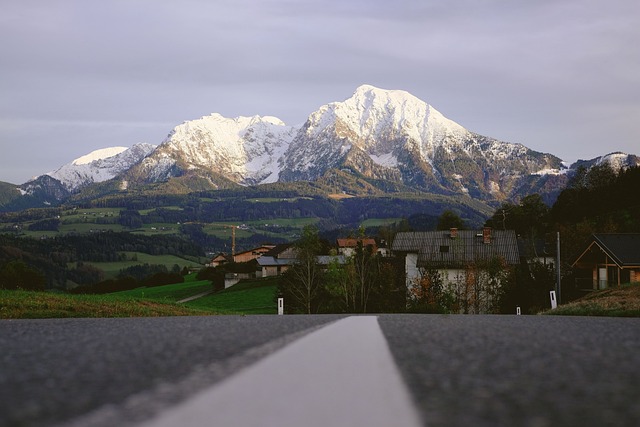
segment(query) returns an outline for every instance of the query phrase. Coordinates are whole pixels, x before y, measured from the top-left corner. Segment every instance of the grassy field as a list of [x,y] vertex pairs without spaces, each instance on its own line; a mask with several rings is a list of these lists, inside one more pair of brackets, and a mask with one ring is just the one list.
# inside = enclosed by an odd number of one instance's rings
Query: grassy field
[[[78,208],[63,211],[59,217],[60,223],[57,231],[31,231],[27,228],[36,221],[26,221],[19,224],[21,235],[34,238],[51,237],[73,233],[84,234],[107,231],[120,232],[128,232],[150,236],[157,235],[179,235],[181,225],[177,223],[144,223],[139,228],[133,229],[122,226],[119,222],[121,208],[96,208],[86,209]],[[241,239],[248,239],[257,233],[265,235],[269,238],[279,238],[287,240],[297,237],[296,231],[290,229],[301,229],[308,224],[316,224],[320,219],[315,218],[280,218],[264,220],[244,221],[245,227],[236,227],[236,238]],[[221,221],[213,223],[201,223],[204,232],[221,239],[231,239],[231,225],[240,226],[240,221]],[[265,203],[283,200],[274,198],[249,199],[254,203]],[[144,209],[139,211],[143,219],[155,209]],[[162,209],[177,210],[184,209],[178,206],[167,206]],[[286,200],[296,200],[303,197],[298,197]]]
[[201,268],[203,265],[193,260],[189,260],[173,255],[151,255],[139,252],[125,252],[127,261],[105,262],[85,262],[85,264],[92,265],[104,271],[106,278],[108,279],[116,277],[120,270],[136,265],[149,264],[165,265],[170,271],[173,266],[177,264],[180,268],[187,267]]
[[[162,209],[166,210],[179,211],[185,210],[182,207],[173,205],[168,205],[170,206],[163,206]],[[156,210],[156,208],[152,208],[148,209],[142,209],[138,212],[142,215],[146,215],[150,213],[151,212]]]
[[147,224],[143,224],[143,226],[131,232],[135,234],[150,235],[172,235],[179,234],[179,226],[175,224],[171,225],[167,223],[151,223]]
[[41,292],[0,290],[0,319],[26,319],[49,318],[78,318],[127,317],[187,316],[192,315],[211,315],[216,313],[206,309],[196,309],[182,305],[166,303],[156,301],[109,294],[105,295],[72,295]]
[[[221,292],[209,295],[183,304],[175,304],[178,300],[210,290],[212,285],[207,281],[197,281],[192,275],[186,283],[150,288],[144,288],[104,295],[72,295],[38,292],[0,290],[0,319],[88,317],[138,317],[228,314],[276,314],[277,308],[275,300],[278,278],[257,279],[248,281],[243,281]],[[640,317],[640,283],[596,292],[576,301],[542,313],[549,315],[569,315],[623,317]]]
[[78,209],[72,209],[63,211],[61,217],[62,221],[64,222],[67,220],[78,220],[86,218],[97,217],[118,217],[120,212],[124,208],[94,208],[84,209],[80,208]]
[[372,227],[388,226],[401,221],[403,219],[401,218],[371,218],[362,222],[361,226],[365,228]]
[[147,288],[143,288],[103,295],[72,295],[41,292],[15,291],[0,290],[0,319],[37,318],[100,317],[135,317],[234,314],[277,314],[277,306],[275,300],[278,278],[272,278],[243,281],[223,291],[182,304],[176,304],[179,300],[211,290],[213,285],[208,281],[197,281],[194,275],[189,275],[185,283]]
[[640,317],[640,284],[635,284],[593,292],[586,296],[570,303],[562,305],[553,310],[548,310],[541,314],[556,315],[597,316],[620,317]]
[[186,277],[185,283],[146,288],[146,287],[125,291],[117,292],[110,295],[168,302],[175,302],[213,289],[211,282],[207,280],[201,281],[197,281],[194,274]]
[[235,314],[239,313],[244,314],[277,314],[277,303],[275,299],[277,288],[278,278],[266,278],[247,281],[243,281],[221,292],[213,294],[185,303],[186,306],[196,309],[202,309],[215,311],[220,313]]

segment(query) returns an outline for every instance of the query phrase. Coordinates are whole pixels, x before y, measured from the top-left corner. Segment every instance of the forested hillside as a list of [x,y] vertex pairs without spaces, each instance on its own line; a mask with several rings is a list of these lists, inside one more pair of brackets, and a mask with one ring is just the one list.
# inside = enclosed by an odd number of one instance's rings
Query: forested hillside
[[99,270],[83,263],[88,262],[121,261],[125,252],[141,252],[149,254],[189,256],[198,257],[204,255],[202,249],[192,242],[171,236],[144,236],[123,232],[119,233],[107,232],[90,235],[76,236],[63,236],[42,240],[15,237],[7,234],[0,234],[0,284],[6,288],[18,287],[35,289],[54,288],[65,288],[68,280],[80,285],[94,283],[102,278]]
[[638,191],[640,187],[640,167],[617,171],[605,164],[588,169],[581,168],[570,182],[568,188],[562,191],[553,206],[549,207],[544,204],[540,196],[536,194],[525,197],[517,204],[505,203],[497,210],[486,224],[498,229],[515,229],[519,236],[531,238],[538,238],[560,230],[565,245],[574,248],[581,245],[594,233],[621,233],[640,232],[640,199]]

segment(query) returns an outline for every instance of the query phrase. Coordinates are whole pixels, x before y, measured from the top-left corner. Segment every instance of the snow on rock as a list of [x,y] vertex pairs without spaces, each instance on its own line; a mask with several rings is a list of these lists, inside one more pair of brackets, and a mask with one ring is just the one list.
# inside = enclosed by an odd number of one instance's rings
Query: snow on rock
[[388,167],[398,167],[399,163],[397,158],[392,152],[385,154],[381,155],[369,154],[373,162],[381,166]]
[[89,184],[97,182],[103,182],[113,178],[126,171],[149,155],[156,147],[150,144],[140,143],[129,148],[125,147],[114,147],[97,150],[76,159],[52,172],[46,174],[60,181],[68,191],[75,191]]
[[632,166],[636,166],[640,165],[640,162],[636,156],[620,152],[614,152],[601,157],[597,158],[595,164],[598,165],[607,164],[616,171],[627,168]]
[[203,169],[225,175],[234,181],[245,185],[277,181],[281,160],[296,132],[296,128],[288,126],[280,120],[271,116],[262,116],[227,118],[215,113],[196,120],[188,121],[176,127],[159,147],[158,152],[185,163],[188,169]]
[[338,137],[349,138],[357,147],[378,158],[389,155],[397,145],[399,139],[418,141],[420,153],[423,158],[432,157],[436,147],[450,141],[459,141],[469,133],[466,129],[445,117],[430,105],[407,92],[399,90],[384,90],[368,85],[358,87],[351,97],[343,102],[336,102],[325,105],[309,116],[306,132],[308,136],[320,135],[333,125]]
[[[559,167],[559,158],[533,152],[523,145],[504,142],[470,132],[462,126],[447,118],[432,106],[405,91],[380,89],[370,85],[364,85],[357,88],[351,97],[342,102],[335,102],[324,105],[311,114],[292,142],[286,156],[281,179],[287,181],[318,179],[330,168],[339,167],[344,162],[352,162],[350,168],[374,178],[389,176],[382,168],[394,170],[410,182],[421,173],[427,183],[432,177],[444,187],[456,189],[464,188],[460,180],[451,177],[458,163],[468,175],[471,163],[492,175],[511,175],[513,179],[545,168]],[[349,151],[358,150],[371,159],[374,168],[362,161],[355,164],[354,156],[349,156]],[[475,182],[474,187],[483,186],[487,183]]]
[[72,165],[80,165],[89,164],[95,161],[106,159],[117,155],[128,149],[127,147],[112,147],[96,150],[88,154],[76,159],[71,162]]

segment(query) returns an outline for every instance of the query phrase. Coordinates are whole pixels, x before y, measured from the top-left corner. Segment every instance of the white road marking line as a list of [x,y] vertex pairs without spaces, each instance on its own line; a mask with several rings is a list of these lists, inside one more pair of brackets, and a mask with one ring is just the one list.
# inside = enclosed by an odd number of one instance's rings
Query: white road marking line
[[395,364],[375,316],[352,316],[331,324],[298,340],[216,385],[197,394],[190,399],[162,413],[141,426],[150,427],[232,426],[237,427],[301,426],[312,427],[366,426],[371,427],[415,427],[421,424],[406,387]]

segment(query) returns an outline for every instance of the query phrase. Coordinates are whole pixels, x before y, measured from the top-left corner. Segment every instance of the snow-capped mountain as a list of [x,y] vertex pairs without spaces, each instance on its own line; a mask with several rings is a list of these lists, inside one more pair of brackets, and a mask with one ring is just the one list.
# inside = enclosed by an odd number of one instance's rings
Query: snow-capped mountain
[[[580,161],[568,168],[555,156],[534,151],[520,144],[508,143],[474,133],[446,117],[430,105],[405,91],[381,89],[364,84],[345,101],[326,104],[311,114],[301,127],[288,126],[276,117],[262,116],[228,118],[215,114],[184,122],[174,128],[160,145],[138,144],[130,148],[118,147],[95,151],[18,187],[20,193],[48,203],[62,200],[92,184],[114,179],[119,190],[142,189],[148,184],[169,182],[170,191],[179,192],[279,182],[316,181],[337,191],[417,191],[453,195],[465,195],[485,201],[514,200],[523,195],[538,193],[551,202],[567,182],[573,170],[582,165],[588,167],[605,162],[616,168],[640,165],[638,156],[615,153],[589,161]],[[162,191],[163,186],[155,186],[155,191]]]
[[342,170],[366,179],[384,180],[426,191],[450,194],[466,194],[484,199],[502,199],[513,194],[520,178],[541,170],[562,169],[561,160],[554,156],[535,152],[519,144],[510,144],[476,134],[447,118],[427,103],[404,91],[385,90],[364,84],[346,101],[324,105],[310,115],[301,128],[292,127],[273,117],[248,117],[226,118],[216,113],[178,125],[160,145],[128,174],[131,181],[153,182],[166,181],[172,177],[195,176],[207,179],[214,189],[224,181],[244,185],[276,182],[313,181],[324,177],[333,170]]
[[325,105],[312,114],[293,140],[284,160],[280,179],[286,181],[318,179],[331,168],[345,168],[369,178],[380,179],[398,179],[405,185],[435,192],[463,193],[482,198],[503,198],[513,193],[519,178],[544,169],[562,169],[561,160],[555,156],[535,152],[520,144],[507,143],[473,133],[443,115],[427,103],[404,91],[389,91],[366,85],[358,88],[350,99]]
[[613,170],[618,171],[618,170],[636,166],[640,166],[640,158],[636,155],[619,152],[614,152],[612,153],[589,160],[579,160],[572,165],[570,169],[576,169],[581,166],[584,167],[589,168],[593,166],[599,166],[607,163]]
[[242,185],[277,182],[279,172],[279,164],[296,132],[295,128],[286,125],[276,117],[264,116],[226,118],[218,114],[212,114],[196,120],[185,122],[174,129],[156,150],[139,165],[136,176],[144,175],[149,181],[160,181],[192,171],[199,171],[220,176]]
[[125,172],[153,152],[156,146],[144,143],[136,144],[129,148],[125,147],[114,147],[97,150],[86,155],[76,159],[52,172],[47,173],[47,175],[60,181],[67,191],[73,192],[90,184],[109,180]]

